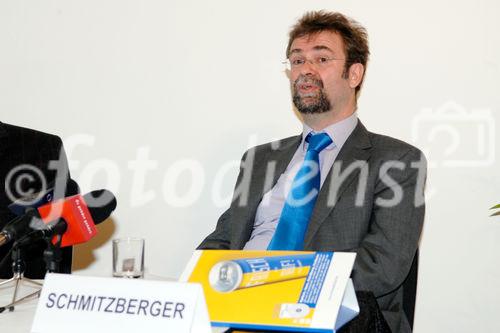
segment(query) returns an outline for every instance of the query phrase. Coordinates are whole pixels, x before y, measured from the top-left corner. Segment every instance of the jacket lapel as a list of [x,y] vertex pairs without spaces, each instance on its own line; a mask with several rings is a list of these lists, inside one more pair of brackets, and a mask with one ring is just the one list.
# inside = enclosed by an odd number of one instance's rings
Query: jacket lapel
[[249,239],[252,231],[258,206],[265,194],[274,187],[280,177],[285,171],[302,139],[302,135],[298,135],[275,146],[271,144],[266,152],[261,156],[254,156],[253,162],[250,167],[256,169],[248,171],[251,176],[249,180],[248,193],[248,201],[246,205],[239,206],[237,201],[232,204],[238,207],[233,210],[231,219],[236,223],[232,223],[232,236],[231,247],[241,249]]
[[348,172],[344,179],[342,179],[345,171],[356,163],[362,163],[367,161],[370,157],[371,153],[370,149],[371,145],[366,129],[359,120],[357,126],[343,146],[327,176],[318,196],[309,224],[305,237],[304,244],[304,248],[309,248],[315,234],[323,222],[333,209],[336,203],[350,185],[357,186],[357,182],[353,182],[358,176],[361,168],[357,167]]

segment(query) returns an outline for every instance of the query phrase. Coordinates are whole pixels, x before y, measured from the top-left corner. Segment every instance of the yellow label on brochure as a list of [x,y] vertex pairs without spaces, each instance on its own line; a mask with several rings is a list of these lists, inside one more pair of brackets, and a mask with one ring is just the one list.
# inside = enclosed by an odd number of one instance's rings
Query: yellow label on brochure
[[309,272],[310,266],[304,266],[302,267],[297,267],[287,268],[282,270],[270,271],[256,272],[252,274],[244,274],[241,284],[242,287],[257,286],[264,284],[272,283],[282,281],[288,277],[292,277],[289,279],[301,278],[305,278]]
[[[315,252],[277,251],[238,251],[206,250],[201,252],[200,258],[187,281],[200,283],[203,287],[211,322],[258,323],[264,325],[291,325],[299,327],[309,327],[314,313],[314,308],[304,310],[299,306],[308,306],[297,304],[302,291],[307,274],[310,270],[310,266],[292,267],[274,271],[262,271],[251,274],[244,274],[240,284],[243,288],[223,293],[212,288],[209,281],[209,271],[219,262],[239,259],[304,254],[310,254]],[[283,276],[290,274],[291,279],[283,280]],[[294,312],[304,314],[297,316]]]

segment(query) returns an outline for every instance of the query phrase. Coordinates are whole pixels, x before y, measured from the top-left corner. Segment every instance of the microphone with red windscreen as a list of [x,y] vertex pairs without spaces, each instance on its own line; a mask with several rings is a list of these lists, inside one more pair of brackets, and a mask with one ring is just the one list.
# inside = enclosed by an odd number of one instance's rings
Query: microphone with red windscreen
[[[11,221],[0,233],[0,246],[10,241],[14,240],[18,246],[26,245],[37,239],[54,237],[52,241],[54,244],[60,240],[60,247],[69,246],[85,242],[89,240],[97,234],[97,229],[94,227],[108,218],[117,206],[116,198],[109,190],[98,190],[87,193],[85,196],[77,195],[54,201],[50,203],[31,210],[25,214]],[[60,235],[62,239],[55,239]]]

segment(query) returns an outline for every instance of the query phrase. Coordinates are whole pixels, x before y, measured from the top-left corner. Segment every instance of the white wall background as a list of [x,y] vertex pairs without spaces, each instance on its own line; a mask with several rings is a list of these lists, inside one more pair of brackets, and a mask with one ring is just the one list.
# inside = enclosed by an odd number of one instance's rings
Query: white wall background
[[[422,242],[415,332],[498,332],[500,303],[500,218],[489,218],[488,208],[500,202],[499,141],[493,134],[499,126],[500,40],[499,3],[493,0],[459,2],[450,0],[409,2],[395,1],[196,1],[50,0],[38,1],[4,0],[0,2],[0,121],[59,134],[65,141],[72,174],[85,191],[106,187],[117,193],[119,205],[112,222],[101,225],[101,236],[76,249],[76,270],[81,274],[108,276],[111,270],[111,237],[140,236],[147,240],[146,264],[150,274],[177,277],[197,244],[213,229],[217,218],[227,206],[237,171],[236,165],[247,146],[298,133],[302,127],[292,111],[288,82],[281,66],[289,28],[306,10],[319,9],[337,10],[355,18],[369,30],[372,56],[359,106],[359,116],[369,129],[403,139],[427,150],[431,166],[428,182],[428,207]],[[132,169],[139,153],[157,168],[145,173],[144,189]],[[176,176],[186,158],[198,162],[204,183],[186,171]],[[201,189],[185,207],[178,207],[174,199],[184,197],[197,188]],[[443,124],[459,134],[458,139],[441,132],[433,136],[432,129]],[[434,114],[421,117],[422,109],[431,109]],[[446,165],[453,159],[463,161],[457,166]],[[435,117],[439,110],[452,116]],[[222,203],[212,192],[226,198]],[[91,137],[95,142],[81,143]],[[475,110],[487,110],[482,116]]]

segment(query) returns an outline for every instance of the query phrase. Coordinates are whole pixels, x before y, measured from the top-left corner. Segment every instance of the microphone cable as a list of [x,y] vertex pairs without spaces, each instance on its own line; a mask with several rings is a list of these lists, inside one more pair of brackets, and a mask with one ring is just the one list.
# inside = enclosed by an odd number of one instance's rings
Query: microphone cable
[[9,250],[0,262],[0,271],[2,270],[4,266],[7,262],[8,258],[10,258],[11,255],[13,250],[17,245],[17,243],[23,241],[28,238],[32,236],[34,234],[38,232],[38,230],[34,230],[20,238],[19,240],[15,241]]

